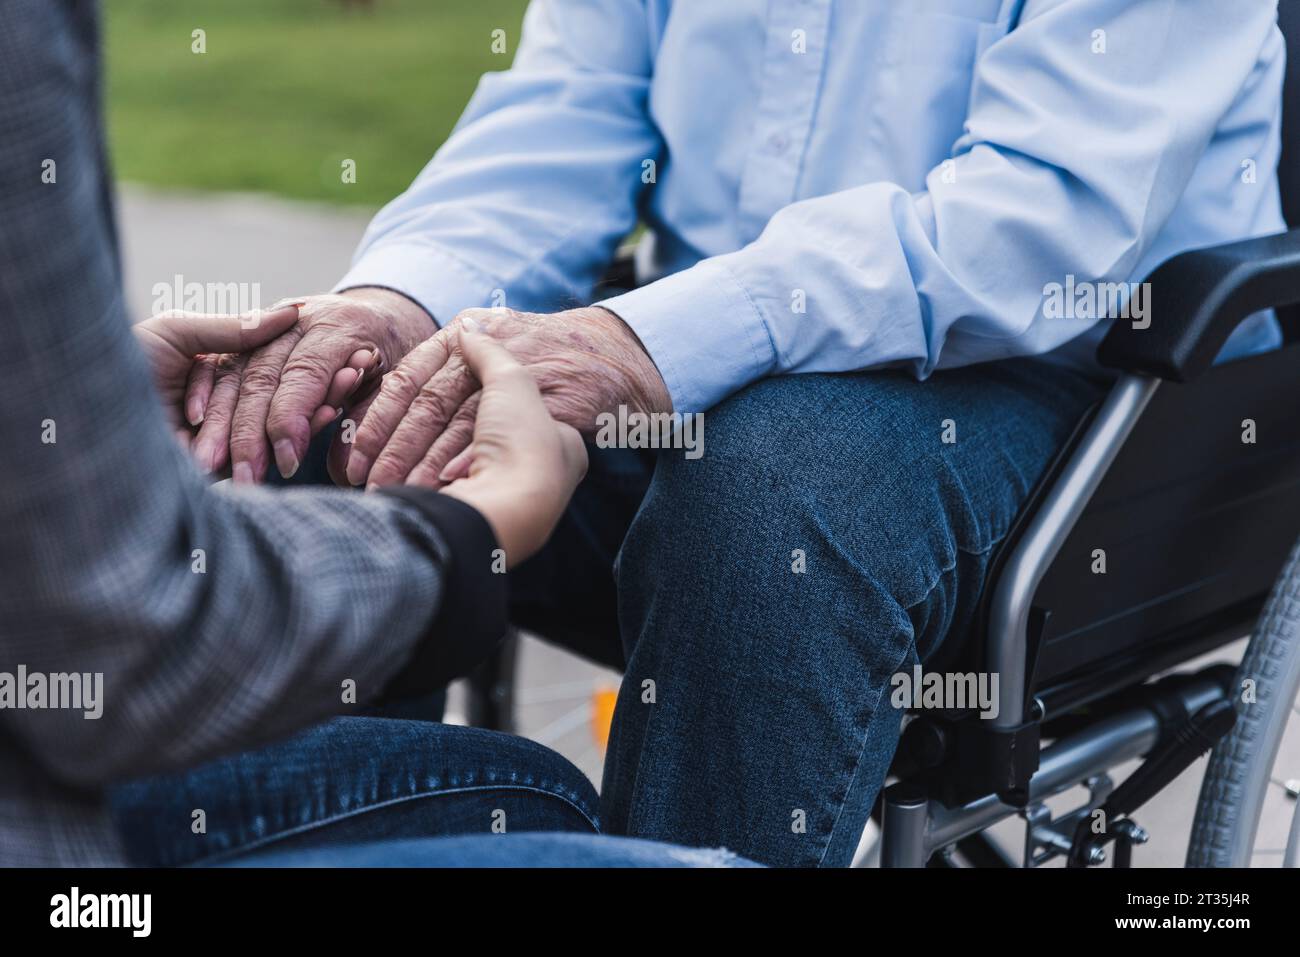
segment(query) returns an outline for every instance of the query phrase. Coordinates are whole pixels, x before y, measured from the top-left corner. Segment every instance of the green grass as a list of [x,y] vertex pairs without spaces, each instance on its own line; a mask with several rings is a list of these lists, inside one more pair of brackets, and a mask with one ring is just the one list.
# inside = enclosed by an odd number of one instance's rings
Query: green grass
[[[403,190],[449,133],[483,72],[507,68],[514,54],[526,0],[376,0],[371,10],[348,9],[336,0],[108,0],[103,5],[106,32],[108,120],[116,173],[121,179],[167,187],[264,191],[292,197],[375,205]],[[492,53],[492,30],[506,30],[507,55]],[[342,160],[356,160],[356,184],[341,182]],[[207,53],[192,53],[192,30],[205,29]]]

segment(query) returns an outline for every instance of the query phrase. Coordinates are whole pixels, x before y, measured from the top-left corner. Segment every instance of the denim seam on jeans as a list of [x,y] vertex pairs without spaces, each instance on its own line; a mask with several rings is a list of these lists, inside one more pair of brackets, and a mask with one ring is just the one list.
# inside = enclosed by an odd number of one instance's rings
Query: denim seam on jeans
[[[866,731],[885,697],[886,684],[881,690],[861,729],[863,742],[855,762],[854,771],[850,776],[834,820],[827,834],[822,853],[818,860],[818,866],[822,866],[831,847],[847,801],[862,765],[862,757],[870,743]],[[902,607],[907,613],[927,601],[944,577],[956,570],[957,564],[956,558],[943,569],[919,599]],[[978,551],[955,546],[954,553],[963,553],[975,558],[989,554],[1006,538],[1007,530]],[[910,658],[917,654],[915,634],[907,644],[903,657],[894,668],[894,673],[900,671]]]
[[[854,770],[850,775],[842,797],[838,803],[838,809],[831,827],[827,832],[822,852],[818,859],[818,867],[823,865],[833,843],[836,831],[843,816],[843,812],[863,764],[863,755],[871,742],[867,730],[881,705],[884,701],[887,685],[881,687],[875,703],[868,713],[867,720],[861,725],[862,743],[854,764]],[[904,655],[895,667],[894,672],[901,670],[908,659],[915,654],[915,640],[908,642]],[[860,843],[861,834],[857,836]]]
[[973,550],[957,545],[953,546],[954,557],[952,561],[941,568],[931,583],[924,589],[920,598],[901,607],[905,612],[909,612],[926,601],[945,576],[951,574],[957,567],[957,554],[963,554],[977,559],[987,555],[1000,545],[1008,533],[1004,531],[999,537],[988,545],[978,550]]
[[[862,743],[854,760],[853,770],[848,774],[845,787],[838,798],[834,821],[826,833],[822,851],[817,860],[818,866],[822,866],[832,846],[846,806],[863,764],[863,756],[871,742],[867,732],[888,688],[887,682],[881,689],[876,701],[866,712],[866,719],[859,724],[858,731],[862,737]],[[945,577],[952,574],[957,568],[957,555],[964,554],[977,559],[987,555],[1000,545],[1010,530],[1008,525],[980,549],[970,549],[954,543],[952,561],[946,562],[917,598],[900,607],[905,614],[926,602]],[[914,633],[904,644],[901,657],[889,674],[899,672],[917,652],[916,636]],[[642,750],[638,756],[637,767],[632,773],[632,793],[638,795],[637,803],[642,800],[642,792],[638,785],[646,752]],[[647,719],[645,737],[651,738],[659,713],[652,709]],[[893,591],[878,581],[877,586],[884,595]],[[615,566],[622,553],[621,546],[615,560]],[[633,814],[638,804],[633,804]]]
[[200,866],[218,863],[235,856],[265,847],[294,836],[312,831],[333,823],[402,803],[457,794],[498,790],[535,793],[551,797],[566,803],[580,814],[599,832],[599,818],[581,803],[563,794],[540,787],[505,784],[490,784],[443,789],[402,796],[372,803],[355,809],[321,818],[279,831],[272,835],[261,837],[197,860],[190,863]]

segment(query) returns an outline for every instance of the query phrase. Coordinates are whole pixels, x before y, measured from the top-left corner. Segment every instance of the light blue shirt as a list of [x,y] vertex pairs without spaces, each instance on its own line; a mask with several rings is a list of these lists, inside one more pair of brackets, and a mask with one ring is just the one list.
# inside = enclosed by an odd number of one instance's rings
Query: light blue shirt
[[[381,284],[404,292],[444,322],[471,305],[546,311],[588,301],[618,242],[643,218],[654,239],[646,263],[657,281],[603,302],[633,328],[660,369],[678,412],[702,411],[753,380],[773,374],[903,367],[922,378],[938,368],[1048,352],[1059,361],[1090,364],[1105,322],[1048,306],[1047,289],[1137,281],[1177,251],[1284,230],[1277,185],[1284,47],[1271,0],[533,0],[512,69],[485,75],[452,136],[407,191],[376,216],[341,287]],[[1228,348],[1237,354],[1274,346],[1279,336],[1271,316],[1259,315],[1241,325]],[[1151,320],[1161,322],[1158,298],[1150,303]]]

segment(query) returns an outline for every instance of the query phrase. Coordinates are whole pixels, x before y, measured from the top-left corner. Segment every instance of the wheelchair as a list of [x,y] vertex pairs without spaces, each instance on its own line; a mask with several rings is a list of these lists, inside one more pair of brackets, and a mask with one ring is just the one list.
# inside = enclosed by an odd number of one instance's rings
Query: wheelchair
[[[886,867],[1041,865],[1062,858],[1068,867],[1131,866],[1134,850],[1150,836],[1135,817],[1146,802],[1212,748],[1192,828],[1187,866],[1300,865],[1300,784],[1272,772],[1300,684],[1300,322],[1300,254],[1300,125],[1300,4],[1282,3],[1278,19],[1291,51],[1284,101],[1281,179],[1288,233],[1186,252],[1164,263],[1148,278],[1152,320],[1146,329],[1117,317],[1099,347],[1098,362],[1117,373],[1108,394],[1086,414],[1035,489],[992,563],[974,632],[925,670],[999,675],[997,715],[987,719],[972,710],[910,712],[875,815],[880,827],[879,864]],[[470,681],[470,720],[508,729],[514,650],[511,642]],[[1274,308],[1288,340],[1279,350],[1216,366],[1213,360],[1241,319]],[[1263,807],[1296,804],[1285,847],[1255,847]],[[1014,863],[985,833],[992,825],[1017,815],[1025,821],[1024,858]],[[1247,634],[1253,634],[1240,666],[1212,665],[1190,673],[1177,669]],[[1087,796],[1079,807],[1053,818],[1046,801],[1082,786]],[[613,286],[634,286],[635,265],[624,252],[606,279]],[[1142,763],[1116,787],[1110,772],[1135,758]]]

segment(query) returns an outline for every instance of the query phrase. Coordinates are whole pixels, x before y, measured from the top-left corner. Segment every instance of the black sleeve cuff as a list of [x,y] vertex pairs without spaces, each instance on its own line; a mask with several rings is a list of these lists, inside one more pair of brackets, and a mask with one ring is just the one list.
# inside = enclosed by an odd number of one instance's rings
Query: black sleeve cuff
[[434,691],[463,676],[488,657],[508,631],[507,575],[493,571],[493,551],[499,547],[489,524],[477,510],[456,498],[416,486],[398,486],[380,490],[383,494],[402,499],[417,507],[434,527],[445,545],[445,573],[440,606],[426,636],[416,647],[410,659],[385,688],[384,698],[402,698]]

